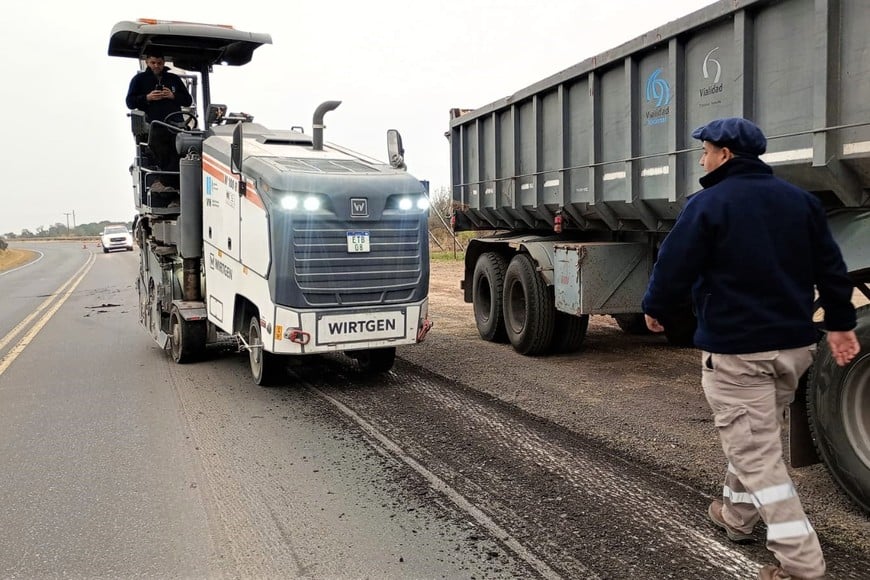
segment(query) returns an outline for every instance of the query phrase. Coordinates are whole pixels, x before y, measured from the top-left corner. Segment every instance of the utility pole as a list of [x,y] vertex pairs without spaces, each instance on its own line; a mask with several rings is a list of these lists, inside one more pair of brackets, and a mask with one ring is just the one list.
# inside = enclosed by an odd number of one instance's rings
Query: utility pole
[[77,228],[76,227],[75,212],[74,210],[70,213],[72,213],[73,221],[73,229]]
[[66,217],[67,234],[69,235],[70,234],[69,219],[69,218],[71,214],[72,213],[66,212],[64,214]]

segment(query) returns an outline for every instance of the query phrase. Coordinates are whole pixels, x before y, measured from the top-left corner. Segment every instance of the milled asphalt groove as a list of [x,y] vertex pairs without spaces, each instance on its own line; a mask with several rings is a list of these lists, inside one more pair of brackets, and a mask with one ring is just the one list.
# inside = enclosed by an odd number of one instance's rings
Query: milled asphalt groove
[[670,544],[675,549],[691,548],[711,570],[719,569],[733,574],[736,579],[754,575],[759,565],[731,547],[714,538],[707,526],[699,526],[697,514],[686,509],[682,502],[666,497],[650,488],[647,481],[642,481],[627,474],[624,463],[611,457],[602,461],[602,457],[566,449],[557,443],[548,440],[526,426],[507,416],[503,412],[460,396],[456,391],[447,390],[426,382],[418,380],[411,383],[411,387],[462,416],[468,421],[482,426],[496,435],[503,449],[524,455],[541,469],[564,478],[575,487],[587,503],[592,498],[607,510],[618,510],[632,515],[633,529],[644,528],[656,531],[662,546]]
[[[472,504],[432,472],[406,453],[395,443],[351,409],[333,397],[312,386],[310,389],[315,393],[325,398],[360,426],[371,436],[384,446],[387,450],[417,472],[437,491],[443,494],[461,509],[470,515],[488,531],[503,542],[518,556],[527,563],[543,577],[549,580],[555,580],[562,578],[544,562],[502,528],[481,510]],[[583,569],[583,577],[589,580],[598,580],[599,577],[587,569]]]
[[395,452],[411,458],[456,493],[485,514],[511,538],[561,576],[574,578],[601,577],[708,578],[753,578],[762,562],[770,561],[760,545],[748,550],[735,547],[707,521],[703,508],[708,500],[689,488],[608,454],[593,444],[587,445],[565,439],[565,434],[510,407],[450,383],[434,375],[420,377],[420,371],[398,363],[395,372],[365,386],[353,373],[322,374],[311,383],[320,391],[339,401],[379,436],[392,442]]

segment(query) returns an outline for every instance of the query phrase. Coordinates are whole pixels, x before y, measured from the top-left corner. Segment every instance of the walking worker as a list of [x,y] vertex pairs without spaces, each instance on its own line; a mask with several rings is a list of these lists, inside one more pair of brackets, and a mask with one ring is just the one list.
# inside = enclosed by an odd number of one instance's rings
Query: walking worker
[[766,151],[767,140],[760,128],[744,118],[723,118],[696,129],[691,136],[702,141],[703,151],[700,162],[706,173],[700,180],[703,189],[690,197],[660,249],[642,305],[649,330],[662,333],[676,307],[691,293],[698,323],[693,342],[702,350],[702,388],[712,411],[728,465],[721,499],[714,500],[708,510],[709,518],[735,542],[748,541],[759,518],[767,525],[767,546],[780,564],[761,567],[759,579],[822,578],[826,568],[819,540],[807,518],[783,460],[780,432],[787,405],[792,401],[800,378],[813,362],[819,333],[813,321],[815,289],[824,309],[824,324],[831,352],[839,366],[847,365],[861,349],[855,332],[856,316],[851,300],[853,287],[839,249],[829,230],[823,206],[815,196],[774,176],[771,168],[758,158]]

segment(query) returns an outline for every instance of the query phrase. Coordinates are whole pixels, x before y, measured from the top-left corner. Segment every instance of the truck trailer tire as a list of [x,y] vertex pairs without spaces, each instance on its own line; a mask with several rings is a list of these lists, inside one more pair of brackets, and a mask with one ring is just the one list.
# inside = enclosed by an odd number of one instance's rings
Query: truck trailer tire
[[826,340],[820,341],[817,357],[808,377],[807,403],[810,427],[817,450],[836,482],[861,509],[870,515],[870,304],[857,309],[858,324],[855,330],[861,345],[861,353],[846,367],[838,366],[832,356]]
[[280,358],[272,353],[266,352],[263,346],[262,331],[258,315],[253,315],[250,321],[248,332],[248,343],[249,347],[248,352],[251,371],[255,383],[260,386],[271,386],[277,379],[281,366],[281,362]]
[[535,355],[543,353],[550,348],[554,329],[555,313],[553,293],[539,274],[532,259],[527,254],[517,254],[511,261],[505,274],[503,306],[505,325],[509,341],[516,351],[524,355]]
[[651,333],[646,325],[644,313],[630,313],[628,314],[616,314],[612,316],[621,330],[627,334],[638,335],[647,335]]
[[575,352],[580,349],[587,333],[589,321],[589,315],[585,315],[577,316],[559,311],[555,311],[555,315],[553,335],[552,339],[551,352],[555,354],[565,354]]
[[472,299],[476,326],[482,339],[493,342],[507,342],[503,310],[503,302],[504,280],[507,267],[507,260],[501,255],[495,252],[487,252],[479,256],[474,268],[472,288]]
[[172,306],[170,313],[170,350],[172,358],[176,363],[183,364],[199,360],[205,352],[205,346],[207,338],[207,332],[206,321],[188,321],[183,318],[177,306]]

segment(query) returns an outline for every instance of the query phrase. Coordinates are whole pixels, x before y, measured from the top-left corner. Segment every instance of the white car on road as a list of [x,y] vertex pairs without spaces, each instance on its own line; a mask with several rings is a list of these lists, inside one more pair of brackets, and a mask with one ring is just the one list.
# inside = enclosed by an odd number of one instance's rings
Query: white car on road
[[104,253],[114,250],[120,249],[129,251],[133,251],[133,239],[131,234],[125,225],[110,225],[105,227],[101,235],[101,244]]

